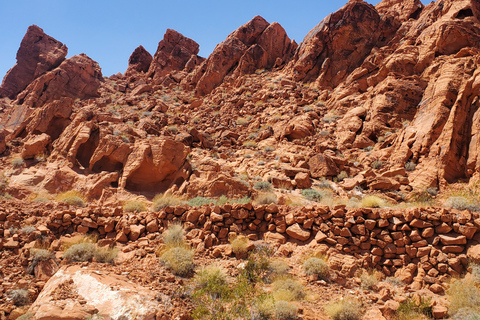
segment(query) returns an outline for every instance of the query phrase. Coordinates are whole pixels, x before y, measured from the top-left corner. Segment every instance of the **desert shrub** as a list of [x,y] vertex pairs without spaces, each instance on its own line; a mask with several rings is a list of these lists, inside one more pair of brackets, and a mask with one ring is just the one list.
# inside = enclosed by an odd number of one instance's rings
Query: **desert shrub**
[[123,205],[123,209],[127,212],[136,212],[138,213],[142,212],[147,211],[147,207],[144,202],[135,200],[132,200],[127,202]]
[[377,196],[365,196],[361,201],[361,207],[368,208],[380,208],[386,205],[386,201],[383,199]]
[[181,205],[183,202],[181,198],[173,195],[167,194],[158,194],[153,198],[153,202],[152,209],[153,211],[157,212],[164,208],[168,206],[174,206]]
[[23,159],[20,157],[16,157],[11,160],[11,165],[15,167],[19,167],[24,165],[24,159]]
[[322,189],[331,189],[332,187],[330,182],[324,178],[322,179],[321,180],[318,186],[318,187]]
[[303,285],[297,281],[291,278],[279,278],[273,282],[273,295],[276,301],[281,301],[279,300],[287,301],[300,300],[305,297],[305,289]]
[[416,168],[416,164],[412,162],[409,162],[405,164],[405,170],[408,172],[414,171]]
[[193,253],[190,249],[183,247],[172,247],[164,252],[161,256],[160,259],[165,265],[166,268],[170,270],[174,274],[180,276],[186,276],[194,270]]
[[271,191],[272,190],[272,186],[270,182],[266,181],[258,181],[254,184],[253,188],[257,190],[267,191]]
[[265,146],[264,149],[265,152],[272,152],[276,149],[272,146]]
[[317,257],[309,257],[303,264],[303,269],[306,275],[318,275],[319,278],[324,280],[328,280],[329,274],[329,268],[325,260]]
[[33,318],[33,314],[30,312],[28,312],[24,314],[17,318],[15,319],[18,320],[29,320]]
[[238,125],[243,125],[241,126],[247,125],[250,121],[249,119],[240,117],[236,119],[238,120],[236,121]]
[[245,197],[233,199],[230,199],[226,202],[229,203],[233,203],[244,204],[249,203],[251,202],[251,198],[247,196],[245,196]]
[[282,260],[274,260],[270,262],[268,267],[272,277],[284,276],[288,274],[290,267],[286,261]]
[[173,134],[177,134],[179,130],[177,126],[173,125],[169,126],[167,128],[168,132],[169,131]]
[[185,232],[183,228],[180,224],[174,223],[169,226],[167,230],[163,233],[163,242],[168,246],[174,247],[177,246],[184,246],[185,244],[185,240],[184,238]]
[[67,250],[72,246],[76,244],[88,243],[95,244],[97,241],[97,236],[95,235],[78,235],[64,240],[62,244],[62,248],[65,252]]
[[337,181],[340,182],[349,177],[347,173],[345,172],[347,171],[341,171],[337,176]]
[[20,232],[24,234],[29,234],[37,230],[35,226],[24,226],[24,227],[20,229]]
[[480,313],[480,289],[476,285],[474,279],[462,279],[453,282],[447,292],[450,302],[449,314],[456,315],[459,311],[468,309],[475,310],[475,312]]
[[277,201],[277,196],[272,192],[263,192],[258,194],[255,200],[255,203],[260,204],[269,204],[274,203],[276,204],[278,200]]
[[94,252],[94,256],[96,261],[100,263],[108,263],[112,264],[118,255],[119,249],[115,247],[112,247],[114,248],[108,246],[100,247],[97,246]]
[[199,290],[197,294],[206,294],[210,295],[214,299],[216,299],[227,296],[229,292],[227,277],[224,271],[219,267],[215,265],[210,265],[199,270],[195,276],[194,281],[196,286]]
[[31,263],[28,266],[26,272],[29,274],[33,274],[35,268],[37,264],[41,261],[46,261],[54,258],[55,254],[49,250],[37,248],[31,248],[30,251],[30,256],[32,259]]
[[74,206],[84,207],[86,203],[85,197],[79,192],[74,190],[69,191],[58,194],[56,200],[60,202],[66,203],[70,205],[76,205]]
[[263,299],[258,299],[255,304],[253,310],[252,315],[252,319],[259,320],[266,320],[271,319],[274,314],[275,308],[275,302],[273,298],[271,297],[267,297]]
[[371,168],[375,169],[379,169],[382,168],[383,164],[383,162],[379,160],[376,160],[371,163]]
[[255,148],[257,147],[257,143],[255,141],[251,140],[248,140],[244,142],[243,145],[244,147],[249,148]]
[[276,301],[274,307],[274,314],[277,320],[291,320],[296,318],[296,315],[298,310],[297,306],[290,302],[286,301]]
[[28,304],[29,302],[29,294],[27,290],[25,289],[15,289],[10,291],[9,291],[7,295],[13,302],[16,306],[23,306]]
[[235,254],[242,255],[246,254],[248,250],[247,249],[248,244],[249,242],[248,238],[242,235],[238,235],[240,236],[236,236],[229,240],[232,248],[232,250]]
[[71,262],[82,262],[89,261],[93,258],[95,251],[96,247],[95,244],[91,243],[78,243],[80,244],[75,244],[70,247],[64,252],[63,257],[64,258]]
[[346,298],[336,301],[332,302],[328,304],[324,307],[326,314],[334,320],[359,320],[362,316],[361,304],[356,299],[350,298]]
[[432,316],[432,308],[430,299],[424,299],[420,297],[420,301],[415,301],[414,299],[410,298],[405,301],[401,303],[397,311],[397,319],[402,320],[419,319]]
[[216,200],[210,198],[197,196],[197,197],[194,198],[187,201],[188,205],[192,206],[192,207],[205,205],[208,204],[215,204],[216,202]]
[[313,201],[320,202],[322,197],[320,192],[319,192],[314,189],[303,189],[301,192],[302,196],[307,199]]
[[437,196],[438,194],[438,189],[435,187],[430,187],[425,190],[427,194],[433,197]]
[[450,318],[453,320],[480,320],[480,311],[477,307],[476,309],[470,308],[462,308],[457,311],[453,317]]
[[447,207],[459,210],[465,210],[476,211],[474,212],[480,211],[480,204],[472,201],[462,196],[452,196],[454,197],[449,197],[444,204]]
[[3,195],[8,187],[9,183],[8,179],[3,173],[1,174],[0,175],[0,195]]
[[377,271],[373,270],[369,272],[365,270],[361,273],[360,277],[361,283],[361,288],[365,290],[374,290],[378,284],[379,282],[379,275]]

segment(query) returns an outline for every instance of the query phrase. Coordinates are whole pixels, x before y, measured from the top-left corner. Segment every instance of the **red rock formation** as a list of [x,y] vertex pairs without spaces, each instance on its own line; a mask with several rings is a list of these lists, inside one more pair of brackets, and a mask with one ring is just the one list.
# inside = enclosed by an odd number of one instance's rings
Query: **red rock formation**
[[8,97],[13,99],[19,93],[23,90],[35,79],[56,67],[65,59],[68,50],[65,45],[44,33],[42,29],[32,24],[28,29],[22,41],[16,57],[17,61],[15,65],[6,74],[0,87],[0,97]]
[[138,46],[134,51],[129,58],[129,64],[124,76],[129,76],[138,72],[146,73],[149,69],[151,63],[153,59],[151,55],[143,46]]
[[171,29],[167,29],[163,40],[160,41],[152,62],[148,71],[148,76],[153,78],[156,82],[173,71],[182,71],[188,64],[188,68],[192,68],[198,63],[194,62],[201,58],[197,56],[199,49],[199,45],[191,39],[184,36],[176,31]]
[[97,62],[96,62],[84,54],[80,54],[72,57],[64,61],[60,66],[38,78],[30,84],[27,87],[22,93],[17,96],[16,103],[25,105],[29,107],[38,107],[55,100],[66,97],[85,99],[99,96],[98,91],[101,81],[103,81],[101,70]]
[[193,83],[196,84],[196,91],[198,95],[204,95],[209,93],[222,82],[227,75],[233,72],[234,76],[238,76],[254,72],[256,69],[269,68],[273,67],[276,63],[281,64],[288,59],[296,48],[295,42],[290,40],[286,34],[285,30],[277,23],[270,24],[260,16],[256,16],[250,21],[229,35],[226,40],[219,44],[214,51],[209,57],[194,73],[192,79]]

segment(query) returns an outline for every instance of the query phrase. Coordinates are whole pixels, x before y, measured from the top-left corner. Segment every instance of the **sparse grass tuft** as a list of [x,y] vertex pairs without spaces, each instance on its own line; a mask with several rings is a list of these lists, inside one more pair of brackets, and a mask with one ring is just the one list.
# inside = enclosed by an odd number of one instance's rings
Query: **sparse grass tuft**
[[380,275],[377,270],[373,270],[369,272],[365,270],[364,269],[360,276],[361,284],[361,288],[365,290],[375,290],[377,285],[378,285],[380,279]]
[[307,199],[311,201],[319,202],[321,201],[322,197],[321,193],[314,189],[303,189],[301,192],[302,196]]
[[347,171],[341,171],[337,176],[337,178],[336,176],[338,182],[342,182],[345,179],[349,177],[347,173],[345,172]]
[[277,196],[272,192],[261,192],[263,193],[259,193],[255,200],[255,203],[258,204],[268,204],[275,203],[275,205],[278,201]]
[[405,301],[401,303],[397,311],[397,320],[409,320],[416,319],[420,320],[427,319],[431,319],[432,313],[431,299],[424,299],[420,297],[420,301],[415,301],[414,299],[410,298]]
[[215,204],[217,201],[213,199],[206,197],[202,197],[198,196],[194,198],[187,201],[188,205],[193,207],[206,205],[211,204]]
[[99,247],[97,246],[94,252],[94,256],[96,261],[100,263],[108,263],[113,264],[114,261],[118,255],[119,249],[115,247],[112,248],[108,246],[103,247]]
[[17,318],[16,320],[29,320],[33,318],[33,314],[30,312],[26,312],[26,313]]
[[452,196],[454,197],[449,197],[444,204],[446,207],[455,209],[460,210],[468,210],[476,212],[480,211],[480,203],[473,201],[462,196]]
[[414,171],[416,168],[416,164],[412,162],[409,162],[405,164],[405,170],[408,172]]
[[346,298],[341,300],[335,301],[328,304],[324,307],[326,314],[334,320],[359,320],[362,315],[361,305],[359,301],[355,299],[351,298]]
[[227,277],[224,270],[218,266],[214,265],[210,265],[199,270],[195,276],[194,281],[196,286],[200,291],[201,295],[206,293],[217,299],[226,296],[229,292]]
[[290,268],[287,262],[283,260],[274,260],[270,262],[268,267],[272,277],[285,276],[287,275],[290,269]]
[[66,203],[70,205],[76,205],[74,206],[84,207],[86,203],[86,200],[84,196],[79,192],[74,190],[70,190],[72,191],[69,191],[58,194],[56,198],[58,202],[61,202]]
[[238,117],[236,123],[239,125],[243,125],[241,126],[247,125],[250,121],[250,120],[246,118]]
[[96,248],[95,244],[91,243],[78,243],[80,244],[75,244],[71,246],[64,252],[63,257],[64,258],[71,262],[81,262],[90,261],[94,256],[94,255]]
[[383,163],[383,162],[379,160],[376,160],[371,163],[371,168],[375,169],[376,170],[380,169],[381,167],[382,169]]
[[192,250],[185,247],[172,247],[166,251],[161,255],[160,259],[165,265],[167,269],[170,269],[173,274],[180,276],[186,276],[190,274],[194,269],[193,254]]
[[24,226],[24,227],[20,229],[20,232],[24,234],[29,234],[37,230],[35,226]]
[[232,251],[237,255],[244,255],[246,254],[248,250],[247,249],[249,241],[247,237],[242,235],[238,235],[230,239],[230,244],[232,248]]
[[296,315],[298,311],[298,310],[297,306],[290,302],[280,300],[282,301],[276,301],[274,307],[274,314],[276,319],[281,320],[291,320],[296,319]]
[[365,196],[361,201],[361,207],[368,208],[380,208],[385,206],[386,205],[386,201],[383,199],[377,196]]
[[169,226],[167,230],[163,233],[163,242],[168,246],[172,247],[185,246],[185,237],[184,239],[185,232],[183,228],[180,224],[176,223],[174,223]]
[[291,278],[279,278],[273,282],[273,295],[276,301],[281,301],[279,300],[288,301],[293,301],[302,300],[305,296],[305,289],[303,285],[297,281]]
[[168,206],[174,206],[181,205],[183,202],[182,198],[169,194],[158,194],[154,197],[153,201],[152,210],[156,212],[157,212],[164,208]]
[[65,251],[69,249],[72,246],[76,244],[87,243],[91,243],[93,244],[97,242],[97,236],[95,235],[78,235],[71,238],[64,240],[62,244],[62,249]]
[[124,202],[123,209],[127,212],[134,212],[138,213],[147,211],[147,207],[144,202],[135,200],[132,200],[125,203]]
[[456,315],[457,313],[461,313],[465,310],[470,309],[477,313],[480,313],[480,289],[476,285],[475,281],[472,277],[471,279],[465,279],[457,280],[450,284],[450,287],[447,292],[450,302],[449,315]]
[[30,251],[30,257],[32,258],[32,262],[29,265],[26,270],[28,274],[33,274],[35,266],[41,261],[46,261],[54,258],[55,254],[52,252],[46,249],[35,248],[31,248]]
[[328,280],[329,276],[329,268],[325,260],[317,257],[309,257],[303,264],[303,269],[306,275],[318,275],[319,278],[324,280]]
[[28,304],[29,302],[29,294],[27,290],[25,289],[15,289],[10,291],[9,291],[7,295],[13,302],[16,306],[23,306]]
[[24,165],[24,159],[23,159],[20,157],[16,157],[11,160],[11,165],[15,167],[20,167]]
[[257,143],[255,141],[251,140],[248,140],[244,142],[243,145],[244,147],[249,148],[255,148],[257,147]]
[[270,182],[266,181],[258,181],[254,184],[253,188],[257,190],[267,191],[271,191],[272,190],[272,186]]

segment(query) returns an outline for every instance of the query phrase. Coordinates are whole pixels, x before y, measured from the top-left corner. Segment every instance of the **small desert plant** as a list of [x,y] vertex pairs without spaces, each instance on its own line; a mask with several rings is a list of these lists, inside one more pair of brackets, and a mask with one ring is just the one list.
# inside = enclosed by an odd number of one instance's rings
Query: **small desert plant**
[[62,244],[62,248],[65,252],[67,250],[72,246],[77,244],[88,243],[95,244],[97,241],[97,236],[95,235],[78,235],[64,240]]
[[432,308],[430,299],[424,299],[420,297],[420,301],[415,301],[414,299],[410,298],[405,301],[401,303],[397,311],[397,320],[402,320],[419,319],[426,318],[423,316],[427,316],[430,318],[432,315]]
[[272,152],[276,149],[272,146],[265,146],[264,149],[265,152]]
[[248,140],[244,142],[243,145],[244,147],[249,148],[255,148],[257,147],[257,143],[255,141],[251,140]]
[[318,275],[319,278],[324,280],[328,280],[329,276],[329,268],[325,260],[317,257],[309,257],[303,264],[303,269],[306,275]]
[[23,159],[20,157],[15,157],[17,158],[13,158],[11,161],[12,166],[17,167],[23,166],[24,164],[24,159]]
[[283,276],[287,275],[290,269],[290,267],[286,261],[282,260],[274,260],[269,263],[268,269],[273,277]]
[[163,242],[168,246],[172,247],[185,246],[185,237],[184,239],[185,232],[183,228],[180,224],[174,223],[169,226],[167,230],[163,233]]
[[37,230],[35,226],[24,226],[24,227],[20,229],[20,232],[24,234],[29,234]]
[[123,209],[127,212],[136,212],[138,213],[147,211],[147,207],[144,202],[135,200],[132,200],[125,203],[124,202]]
[[253,312],[252,319],[265,320],[271,319],[274,314],[275,308],[275,302],[273,298],[274,297],[268,296],[267,297],[263,299],[257,299],[259,300],[255,303]]
[[279,278],[273,282],[273,295],[276,301],[280,300],[287,301],[302,300],[305,296],[305,289],[303,285],[297,281],[291,278]]
[[153,211],[157,212],[164,208],[168,206],[175,206],[183,204],[183,200],[179,197],[173,195],[167,194],[158,194],[153,198],[153,202],[152,209]]
[[462,196],[452,196],[454,197],[449,197],[444,204],[447,207],[459,210],[465,210],[476,211],[474,212],[480,211],[480,205]]
[[15,289],[10,291],[9,291],[7,295],[13,302],[16,306],[23,306],[28,304],[29,302],[29,294],[27,290],[25,289]]
[[238,235],[230,239],[230,244],[232,248],[232,251],[237,255],[244,255],[246,254],[248,250],[247,249],[249,241],[247,237],[242,235]]
[[15,319],[18,320],[29,320],[33,318],[33,314],[30,312],[28,312],[24,314],[17,318]]
[[303,189],[301,192],[302,196],[307,199],[313,201],[320,202],[322,197],[320,192],[319,192],[314,189]]
[[173,134],[177,134],[179,130],[177,126],[173,125],[170,126],[169,127],[168,125],[167,130]]
[[197,196],[197,197],[194,198],[187,201],[188,205],[193,207],[206,205],[209,204],[215,204],[216,202],[216,200],[210,198]]
[[385,206],[386,202],[385,200],[377,196],[365,196],[361,201],[361,207],[368,208],[381,208],[381,207]]
[[425,190],[427,194],[428,194],[433,197],[436,197],[438,194],[438,189],[435,187],[430,187]]
[[376,160],[371,163],[371,168],[376,169],[376,170],[382,168],[383,164],[384,163],[380,160]]
[[115,247],[112,248],[108,246],[103,247],[99,247],[97,246],[94,252],[94,256],[96,261],[100,263],[108,263],[112,264],[118,255],[119,249]]
[[412,162],[409,162],[405,164],[405,170],[408,172],[414,171],[416,168],[416,164]]
[[164,252],[161,256],[160,259],[165,265],[167,269],[170,269],[173,274],[180,276],[186,276],[191,273],[194,269],[193,254],[192,250],[185,247],[172,247]]
[[66,203],[70,205],[76,205],[74,206],[84,207],[86,203],[85,198],[80,192],[73,190],[65,192],[58,194],[56,200],[60,202]]
[[298,310],[297,306],[290,302],[280,300],[282,301],[276,301],[274,307],[274,314],[277,320],[292,320],[296,318],[296,315]]
[[373,270],[369,272],[365,270],[364,269],[360,276],[361,284],[361,288],[365,290],[375,290],[377,285],[378,285],[380,279],[379,278],[380,276],[376,270]]
[[266,181],[258,181],[254,184],[253,188],[257,190],[268,191],[272,190],[272,186],[270,182]]
[[277,196],[272,192],[261,192],[263,193],[259,193],[255,200],[255,203],[260,204],[269,204],[274,203],[276,204],[278,200],[277,201]]
[[195,276],[194,281],[201,294],[209,294],[212,298],[217,299],[225,296],[229,294],[229,289],[228,284],[227,277],[223,269],[215,265],[210,265],[199,270]]
[[48,156],[44,153],[38,153],[40,154],[36,154],[34,158],[35,160],[35,161],[39,162],[43,162],[47,161]]
[[345,172],[347,171],[341,171],[337,176],[337,181],[340,182],[349,177],[347,173]]
[[463,309],[459,309],[451,319],[454,320],[480,320],[480,311],[477,307],[476,309],[470,308],[461,308]]
[[245,118],[239,117],[236,122],[239,125],[243,125],[241,126],[247,125],[250,121],[249,119]]
[[470,309],[477,313],[480,313],[480,289],[476,285],[474,279],[463,279],[452,282],[447,292],[450,302],[449,314],[455,315],[463,310]]
[[325,313],[329,316],[334,320],[358,320],[362,317],[361,304],[356,299],[350,298],[346,298],[327,304],[325,307]]
[[75,244],[70,247],[64,252],[63,257],[64,258],[71,262],[81,262],[90,261],[94,256],[94,255],[96,248],[95,244],[91,243],[78,243],[80,244]]

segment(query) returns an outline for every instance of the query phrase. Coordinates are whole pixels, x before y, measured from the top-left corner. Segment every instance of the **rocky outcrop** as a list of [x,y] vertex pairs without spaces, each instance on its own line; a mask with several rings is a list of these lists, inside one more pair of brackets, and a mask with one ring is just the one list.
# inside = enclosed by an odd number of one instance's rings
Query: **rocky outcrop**
[[163,39],[159,42],[157,50],[151,63],[147,74],[155,81],[158,82],[164,77],[173,71],[180,71],[187,67],[187,69],[192,69],[203,60],[197,55],[199,51],[199,45],[191,39],[184,36],[175,30],[167,29]]
[[28,85],[22,93],[17,96],[16,104],[23,105],[34,108],[39,107],[49,102],[65,97],[84,99],[91,98],[99,96],[98,90],[101,82],[103,81],[101,70],[97,62],[94,61],[83,53],[72,57],[64,61],[55,69],[41,76]]
[[129,58],[128,67],[125,73],[125,76],[129,76],[138,73],[142,72],[144,73],[148,72],[151,63],[153,59],[151,55],[143,46],[138,46],[134,51]]
[[407,21],[409,19],[414,19],[418,18],[424,7],[420,0],[383,0],[374,7],[380,15],[388,15],[393,16],[400,21],[403,22]]
[[[110,319],[125,319],[133,317],[137,319],[154,319],[157,308],[161,308],[155,296],[158,293],[130,282],[124,277],[104,271],[100,272],[92,269],[87,269],[74,265],[72,266],[64,266],[51,277],[36,300],[29,310],[34,315],[33,320],[62,319],[83,319],[91,317],[97,314]],[[79,299],[85,302],[80,304]]]
[[270,24],[260,16],[256,16],[250,21],[229,35],[226,40],[219,44],[205,62],[194,72],[192,80],[196,87],[196,93],[199,95],[204,95],[209,93],[223,81],[226,76],[233,73],[236,76],[251,73],[258,69],[267,68],[271,68],[276,65],[281,65],[291,56],[296,47],[295,42],[290,40],[286,34],[285,30],[277,23]]
[[0,87],[0,97],[7,97],[14,99],[16,95],[22,91],[35,79],[58,66],[65,59],[68,50],[65,45],[44,33],[42,29],[35,25],[31,25],[28,29],[22,41],[16,57],[17,61],[15,65],[7,72]]

